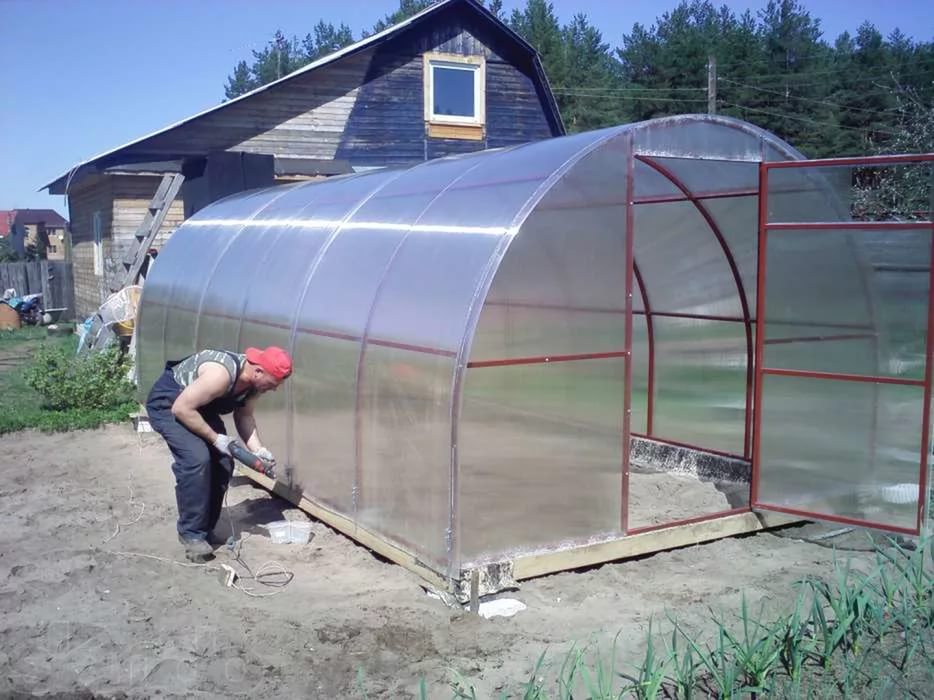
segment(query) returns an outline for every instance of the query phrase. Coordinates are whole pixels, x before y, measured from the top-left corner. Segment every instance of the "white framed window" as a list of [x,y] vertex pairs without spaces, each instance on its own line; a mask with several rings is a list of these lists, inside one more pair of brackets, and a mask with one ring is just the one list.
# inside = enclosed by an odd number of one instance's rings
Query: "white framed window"
[[104,270],[103,245],[103,228],[101,210],[93,211],[91,222],[93,249],[93,254],[94,274],[97,276],[103,276]]
[[425,119],[428,123],[483,126],[485,120],[485,59],[481,56],[462,56],[450,54],[432,53],[424,55],[425,79]]

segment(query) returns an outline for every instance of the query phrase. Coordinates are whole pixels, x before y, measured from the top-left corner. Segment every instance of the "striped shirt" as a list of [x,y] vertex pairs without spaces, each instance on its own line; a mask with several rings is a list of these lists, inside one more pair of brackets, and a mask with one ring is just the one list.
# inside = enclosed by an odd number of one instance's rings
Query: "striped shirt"
[[189,386],[197,377],[201,366],[207,362],[219,363],[227,369],[230,379],[227,394],[232,393],[240,371],[245,361],[245,355],[212,349],[205,349],[186,358],[173,368],[173,375],[176,382],[183,387]]

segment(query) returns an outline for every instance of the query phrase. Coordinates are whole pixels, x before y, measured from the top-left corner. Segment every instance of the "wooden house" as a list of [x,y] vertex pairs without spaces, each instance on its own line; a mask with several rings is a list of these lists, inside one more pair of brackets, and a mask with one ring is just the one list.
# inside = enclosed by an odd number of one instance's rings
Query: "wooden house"
[[[271,163],[269,180],[276,182],[333,175],[413,163],[449,155],[512,145],[562,135],[565,129],[536,51],[475,0],[443,0],[407,20],[312,63],[268,85],[79,164],[47,186],[52,194],[68,193],[78,314],[92,312],[120,282],[121,259],[164,173],[177,172],[199,175],[212,154],[238,153],[266,155]],[[157,248],[196,207],[190,200],[196,188],[190,188],[172,203],[155,243]],[[213,191],[212,199],[250,185],[241,178],[227,178],[226,191]]]

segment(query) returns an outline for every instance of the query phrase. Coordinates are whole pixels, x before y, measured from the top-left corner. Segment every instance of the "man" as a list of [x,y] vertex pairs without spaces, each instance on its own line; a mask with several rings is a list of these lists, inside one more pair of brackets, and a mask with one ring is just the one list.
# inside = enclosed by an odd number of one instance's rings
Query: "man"
[[271,345],[263,350],[250,347],[242,354],[221,350],[205,349],[177,362],[167,362],[163,373],[153,386],[147,399],[146,408],[151,425],[166,441],[174,457],[172,468],[176,478],[176,496],[179,515],[177,525],[179,539],[190,561],[207,561],[214,551],[208,539],[220,516],[227,487],[234,466],[229,445],[235,440],[228,436],[221,415],[232,413],[237,431],[248,449],[272,467],[275,463],[275,457],[260,441],[254,417],[254,407],[259,394],[275,390],[292,372],[292,363],[287,351]]

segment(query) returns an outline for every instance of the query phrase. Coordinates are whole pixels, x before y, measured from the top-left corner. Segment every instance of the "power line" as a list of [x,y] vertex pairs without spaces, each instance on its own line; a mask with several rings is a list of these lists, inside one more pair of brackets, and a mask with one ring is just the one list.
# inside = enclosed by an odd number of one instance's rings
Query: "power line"
[[[720,78],[720,81],[748,89],[802,101],[834,107],[841,110],[866,113],[881,116],[891,116],[897,113],[897,109],[881,111],[855,107],[848,107],[831,101],[802,97],[793,95],[789,95],[783,92],[755,86],[725,78]],[[889,94],[881,92],[877,94]]]
[[[792,120],[819,126],[825,127],[830,125],[806,117],[802,117],[794,115],[778,113],[753,107],[749,107],[727,102],[721,103],[727,107],[733,107],[745,111],[749,111],[779,118]],[[833,124],[833,128],[860,132],[865,134],[876,133],[892,136],[897,135],[892,132],[879,129],[865,129],[857,127],[851,127],[838,124]]]
[[617,97],[637,101],[664,102],[691,103],[707,103],[706,98],[671,98],[652,96],[643,96],[627,94],[609,94],[588,92],[572,89],[552,88],[552,92],[557,94],[580,97],[604,98],[609,97]]

